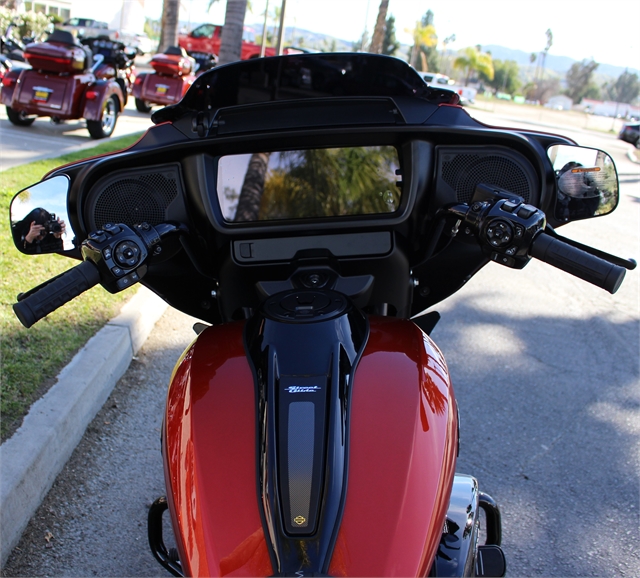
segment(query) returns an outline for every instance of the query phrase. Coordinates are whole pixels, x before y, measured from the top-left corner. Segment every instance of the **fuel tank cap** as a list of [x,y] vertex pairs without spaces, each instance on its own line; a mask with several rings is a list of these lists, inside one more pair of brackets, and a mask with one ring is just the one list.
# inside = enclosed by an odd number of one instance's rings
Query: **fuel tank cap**
[[264,304],[264,312],[266,317],[278,321],[303,322],[325,320],[337,317],[346,312],[349,307],[349,300],[340,293],[329,290],[296,289],[291,291],[279,293],[269,298]]

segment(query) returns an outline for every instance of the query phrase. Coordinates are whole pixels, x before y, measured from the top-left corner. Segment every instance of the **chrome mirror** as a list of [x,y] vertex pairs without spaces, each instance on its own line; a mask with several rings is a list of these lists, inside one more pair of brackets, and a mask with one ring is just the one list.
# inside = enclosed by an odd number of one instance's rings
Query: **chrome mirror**
[[608,214],[617,207],[619,196],[619,187],[617,173],[613,159],[606,153],[597,149],[566,145],[553,145],[548,150],[549,157],[552,162],[556,176],[557,188],[557,196],[555,210],[556,219],[566,222],[589,218]]
[[67,210],[67,195],[69,187],[69,180],[67,176],[60,175],[40,182],[19,192],[12,201],[10,209],[11,229],[14,242],[18,250],[26,254],[36,254],[57,253],[74,249],[74,234],[70,228]]

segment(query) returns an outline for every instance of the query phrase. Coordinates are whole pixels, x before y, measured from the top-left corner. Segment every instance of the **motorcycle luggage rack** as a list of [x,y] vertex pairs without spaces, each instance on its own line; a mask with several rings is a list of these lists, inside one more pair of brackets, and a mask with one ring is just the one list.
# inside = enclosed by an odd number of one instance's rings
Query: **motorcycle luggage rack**
[[166,497],[160,497],[154,501],[150,508],[148,515],[148,534],[149,544],[152,552],[157,561],[174,576],[183,578],[184,574],[176,548],[167,549],[163,539],[162,519],[164,511],[168,509],[168,505]]

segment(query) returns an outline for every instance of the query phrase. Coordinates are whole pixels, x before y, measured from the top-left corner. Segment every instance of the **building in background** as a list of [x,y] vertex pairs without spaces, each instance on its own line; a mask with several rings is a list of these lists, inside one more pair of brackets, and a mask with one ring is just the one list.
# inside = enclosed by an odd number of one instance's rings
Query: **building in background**
[[32,11],[57,16],[63,20],[69,19],[72,15],[72,8],[73,2],[70,0],[39,0],[35,1],[27,0],[16,2],[17,12],[25,12]]
[[145,17],[144,10],[144,0],[116,0],[112,2],[98,2],[94,0],[17,0],[15,4],[18,12],[32,11],[57,16],[65,21],[72,17],[79,18],[88,18],[107,22],[110,29],[133,34],[144,32]]

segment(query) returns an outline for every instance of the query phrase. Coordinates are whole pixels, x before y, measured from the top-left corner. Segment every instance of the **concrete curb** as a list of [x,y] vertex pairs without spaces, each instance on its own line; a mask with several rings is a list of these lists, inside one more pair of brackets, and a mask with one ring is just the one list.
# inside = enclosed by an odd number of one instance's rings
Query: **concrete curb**
[[167,308],[166,303],[148,289],[142,287],[123,308],[121,313],[90,339],[58,376],[55,384],[42,398],[33,404],[22,425],[11,438],[0,445],[0,568],[4,566],[9,555],[18,542],[26,526],[84,434],[86,428],[100,409],[159,319]]

